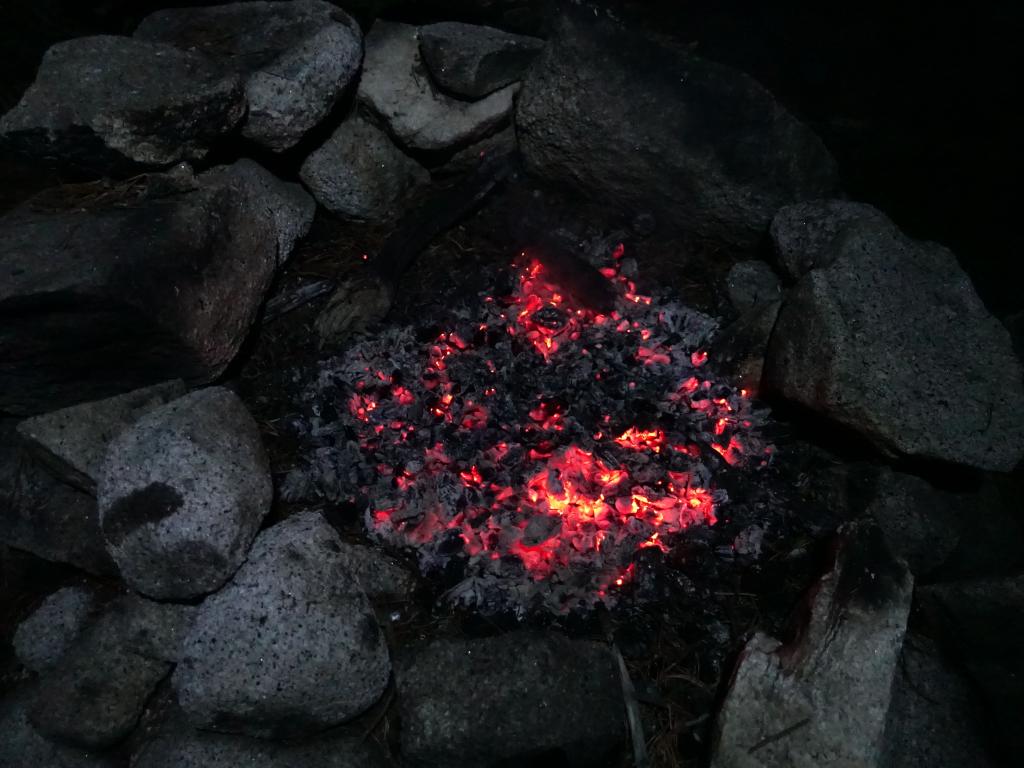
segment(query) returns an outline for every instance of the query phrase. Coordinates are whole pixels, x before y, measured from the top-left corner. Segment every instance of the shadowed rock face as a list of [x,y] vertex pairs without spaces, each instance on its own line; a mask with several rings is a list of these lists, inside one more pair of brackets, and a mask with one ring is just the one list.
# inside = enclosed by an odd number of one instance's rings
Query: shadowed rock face
[[516,112],[517,131],[524,156],[532,173],[584,195],[624,206],[624,213],[653,210],[666,222],[683,230],[738,245],[751,246],[764,234],[774,213],[785,204],[826,195],[838,185],[835,163],[819,139],[777,103],[771,95],[749,76],[613,25],[566,17],[524,81]]
[[186,168],[110,186],[101,183],[50,189],[0,219],[0,319],[0,412],[30,414],[122,392],[169,378],[183,377],[193,383],[207,382],[222,373],[241,346],[278,266],[287,258],[293,242],[309,228],[316,204],[298,186],[282,183],[251,161],[244,160],[194,176]]
[[238,74],[244,82],[249,111],[242,126],[243,135],[270,149],[281,152],[292,147],[328,114],[358,71],[362,57],[362,38],[358,25],[338,7],[319,0],[296,0],[288,2],[252,2],[225,4],[210,8],[174,8],[157,11],[144,19],[136,31],[134,38],[173,45],[180,49],[200,51],[224,69]]
[[939,245],[912,241],[876,211],[843,228],[820,252],[814,262],[828,265],[810,270],[786,296],[772,335],[765,367],[766,384],[773,392],[859,432],[887,454],[946,461],[999,471],[1011,471],[1024,453],[1024,390],[1020,363],[1015,357],[1007,330],[988,313],[951,252]]
[[82,37],[56,44],[46,52],[35,80],[18,105],[0,119],[0,140],[12,150],[95,174],[124,173],[144,167],[164,167],[180,162],[204,158],[214,140],[232,130],[245,113],[245,97],[240,79],[223,71],[199,53],[182,51],[167,45],[113,36]]

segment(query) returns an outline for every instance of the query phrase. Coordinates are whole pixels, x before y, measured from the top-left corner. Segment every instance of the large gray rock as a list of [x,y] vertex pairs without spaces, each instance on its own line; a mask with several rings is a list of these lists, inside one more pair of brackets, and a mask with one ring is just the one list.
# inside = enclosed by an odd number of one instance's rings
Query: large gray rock
[[909,573],[886,552],[880,531],[867,529],[849,533],[833,569],[811,590],[805,624],[798,629],[794,643],[787,645],[758,632],[742,651],[727,695],[717,719],[712,761],[713,768],[875,768],[880,758],[892,683],[895,675],[911,603],[913,580]]
[[490,27],[456,22],[442,22],[424,26],[419,29],[420,52],[428,71],[442,89],[458,97],[479,99],[505,86],[522,79],[544,45],[544,41],[537,38],[514,34]]
[[236,73],[244,80],[248,111],[242,130],[243,135],[277,152],[289,149],[328,115],[358,71],[362,57],[362,36],[357,24],[338,7],[319,0],[295,0],[288,2],[239,2],[207,8],[174,8],[157,11],[143,20],[135,32],[136,39],[170,44],[184,50],[201,52],[226,70]]
[[621,206],[629,213],[652,211],[662,221],[689,232],[743,246],[752,246],[763,236],[775,212],[784,205],[829,194],[837,185],[836,164],[815,134],[782,108],[764,88],[745,74],[609,23],[565,18],[524,81],[516,111],[517,136],[529,169],[536,175],[603,203]]
[[426,170],[396,147],[385,133],[358,114],[354,114],[342,123],[328,141],[306,159],[300,170],[300,178],[319,203],[332,212],[357,220],[387,220],[400,212],[402,201],[417,187],[430,181]]
[[887,221],[869,216],[832,243],[828,266],[811,270],[788,293],[771,338],[765,370],[765,382],[775,393],[861,433],[886,454],[955,462],[986,469],[1009,471],[1024,455],[1024,389],[1021,367],[1013,352],[1007,330],[989,314],[951,252],[935,244],[912,241]]
[[293,242],[310,228],[316,204],[297,184],[285,184],[252,162],[244,160],[194,177],[186,167],[113,185],[101,183],[61,187],[45,192],[0,218],[0,269],[6,278],[0,283],[0,411],[28,415],[123,392],[180,376],[192,383],[207,382],[223,373],[244,340],[279,265],[288,257]]
[[866,220],[884,221],[884,214],[867,204],[840,200],[816,200],[793,204],[780,209],[773,219],[769,229],[778,267],[789,280],[797,280],[812,268],[828,266],[837,254],[832,244],[847,228]]
[[358,768],[385,768],[391,764],[370,741],[352,736],[337,736],[305,741],[301,744],[291,745],[243,736],[197,731],[188,727],[187,723],[176,722],[148,741],[132,759],[132,768],[209,768],[216,765],[225,768]]
[[0,702],[0,764],[6,768],[113,768],[112,761],[89,752],[55,744],[42,736],[36,731],[29,719],[29,711],[33,693],[32,688],[23,688],[16,691],[8,691]]
[[899,666],[893,685],[880,768],[989,768],[995,765],[986,753],[978,704],[968,682],[945,662],[933,641],[924,636],[908,635],[904,644]]
[[0,543],[29,552],[43,559],[70,564],[94,574],[108,576],[117,574],[117,569],[107,551],[100,531],[96,501],[92,495],[64,483],[38,461],[15,430],[14,424],[0,422]]
[[391,558],[374,546],[367,546],[341,541],[339,545],[339,555],[346,570],[356,578],[362,588],[371,599],[384,601],[408,599],[416,588],[417,580],[414,574],[405,566]]
[[19,661],[27,668],[36,672],[43,672],[55,666],[79,637],[84,629],[89,618],[98,609],[97,598],[94,592],[84,587],[65,587],[48,596],[38,608],[17,627],[12,643]]
[[986,699],[989,716],[1007,754],[1019,754],[1024,747],[1024,733],[1019,726],[1024,719],[1024,574],[1009,578],[996,578],[934,584],[921,588],[918,595],[922,613],[944,643],[954,650],[970,677]]
[[718,372],[733,379],[740,387],[755,395],[760,391],[765,357],[782,302],[777,300],[753,307],[727,326],[715,337],[709,354]]
[[416,27],[377,20],[366,39],[366,52],[358,93],[358,99],[385,122],[390,132],[405,147],[416,150],[436,151],[457,148],[471,143],[494,131],[511,118],[513,99],[517,86],[510,85],[476,102],[463,102],[436,92],[421,61]]
[[40,733],[58,742],[84,747],[101,748],[117,743],[134,729],[148,700],[160,682],[165,678],[180,655],[181,644],[196,611],[193,607],[154,603],[135,596],[125,596],[114,601],[52,670],[41,679],[33,697],[29,718]]
[[343,565],[339,536],[318,513],[302,513],[268,529],[258,537],[247,560],[228,586],[205,601],[185,645],[185,654],[172,679],[183,711],[196,727],[268,737],[293,736],[327,728],[358,715],[378,700],[387,686],[390,670],[387,646],[364,591]]
[[616,663],[605,645],[587,641],[573,641],[559,634],[521,631],[490,638],[473,640],[438,640],[417,649],[395,666],[402,728],[400,736],[402,756],[416,764],[480,766],[526,764],[533,755],[557,756],[568,765],[598,764],[624,737],[624,706]]
[[151,411],[110,443],[98,481],[100,524],[110,552],[126,582],[139,592],[160,599],[189,599],[222,587],[243,561],[272,500],[272,481],[257,425],[236,395],[220,386],[197,391]]
[[42,459],[62,480],[94,494],[96,480],[109,442],[141,416],[157,407],[185,394],[186,388],[182,380],[174,380],[102,400],[85,403],[28,419],[18,424],[18,431],[25,439],[38,448]]
[[0,139],[11,149],[99,174],[118,173],[140,167],[157,167],[203,158],[214,141],[232,129],[246,112],[243,85],[237,76],[224,72],[204,56],[165,45],[115,36],[97,36],[72,39],[52,46],[44,56],[34,83],[15,107],[0,119]]

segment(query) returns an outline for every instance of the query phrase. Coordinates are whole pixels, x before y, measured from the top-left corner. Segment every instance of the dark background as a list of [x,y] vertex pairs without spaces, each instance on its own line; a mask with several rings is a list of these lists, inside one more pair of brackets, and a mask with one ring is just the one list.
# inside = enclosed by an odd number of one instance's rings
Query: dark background
[[[839,161],[848,194],[881,207],[912,236],[940,241],[954,250],[993,313],[1002,318],[1024,310],[1024,293],[1015,277],[1021,266],[1021,139],[1024,129],[1020,99],[1024,3],[987,0],[971,2],[807,2],[803,0],[691,0],[632,2],[579,3],[692,44],[706,57],[732,64],[756,76],[794,113],[815,127]],[[32,79],[43,52],[54,41],[92,33],[130,33],[140,19],[157,7],[215,3],[177,0],[0,0],[0,49],[3,53],[0,81],[0,112],[11,108]],[[378,14],[409,21],[456,19],[486,22],[525,32],[542,33],[555,0],[351,0],[337,3],[366,23]],[[44,184],[43,171],[0,159],[3,178],[0,206],[8,205]]]

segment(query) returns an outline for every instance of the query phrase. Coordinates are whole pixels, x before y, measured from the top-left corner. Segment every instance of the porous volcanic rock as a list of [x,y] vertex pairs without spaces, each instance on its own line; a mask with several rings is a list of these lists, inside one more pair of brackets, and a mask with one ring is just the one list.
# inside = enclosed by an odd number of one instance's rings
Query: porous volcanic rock
[[53,743],[39,734],[30,721],[29,714],[34,688],[23,686],[15,691],[6,691],[0,703],[0,765],[12,768],[30,767],[39,768],[113,768],[113,762],[88,751],[71,748]]
[[290,149],[327,116],[358,72],[362,58],[362,36],[357,23],[335,5],[319,0],[295,0],[288,2],[240,2],[205,8],[174,8],[159,10],[144,19],[134,33],[136,39],[169,44],[183,50],[200,52],[227,71],[236,73],[244,81],[248,112],[242,128],[243,135],[274,151]]
[[727,326],[715,337],[710,354],[718,371],[724,375],[732,378],[742,387],[755,394],[760,391],[765,357],[782,302],[777,300],[751,308]]
[[465,102],[443,95],[435,90],[421,60],[416,27],[378,20],[367,35],[364,65],[357,98],[385,122],[390,132],[400,144],[411,150],[437,151],[458,148],[477,141],[509,121],[513,107],[513,99],[517,86],[509,85],[476,102]]
[[110,443],[99,477],[98,490],[101,529],[124,580],[139,592],[160,599],[187,599],[203,595],[222,586],[243,561],[272,500],[272,486],[268,464],[257,425],[237,396],[225,388],[213,387],[186,395],[150,412]]
[[393,144],[387,134],[356,113],[346,119],[326,142],[306,159],[300,170],[300,178],[319,203],[332,212],[357,220],[385,220],[400,212],[400,203],[413,189],[430,181],[428,172],[414,160],[406,155]]
[[491,638],[436,640],[417,649],[396,664],[396,678],[402,722],[401,753],[416,763],[444,765],[469,764],[480,766],[523,764],[535,755],[557,756],[568,765],[597,763],[624,738],[624,707],[619,676],[613,657],[604,644],[573,640],[553,632],[519,631]]
[[458,97],[469,99],[479,99],[505,86],[522,79],[529,67],[544,45],[544,41],[537,38],[514,34],[490,27],[458,22],[441,22],[421,27],[419,31],[420,53],[429,72],[442,89]]
[[885,219],[873,214],[846,228],[842,237],[832,240],[826,266],[811,270],[787,294],[772,335],[765,367],[765,385],[778,395],[829,418],[863,435],[886,454],[953,462],[991,470],[1011,471],[1024,453],[1024,386],[1021,369],[1004,326],[990,315],[951,252],[939,245],[911,240]]
[[354,717],[372,705],[385,692],[391,670],[386,642],[367,598],[354,576],[345,569],[338,535],[318,512],[297,514],[259,535],[247,560],[224,589],[206,600],[185,643],[185,655],[172,677],[181,707],[193,725],[204,729],[270,737],[295,736],[321,730]]
[[109,396],[168,379],[183,378],[193,384],[211,381],[225,370],[245,338],[278,267],[287,258],[294,240],[309,230],[316,203],[298,185],[281,182],[251,161],[244,160],[195,176],[185,167],[116,184],[97,183],[54,188],[32,199],[0,218],[0,269],[6,277],[0,284],[0,412],[26,415]]
[[0,119],[0,139],[12,150],[99,175],[123,173],[143,167],[165,167],[178,162],[203,159],[214,141],[234,128],[245,113],[245,97],[241,80],[198,53],[183,51],[168,45],[115,36],[95,36],[71,39],[54,45],[45,53],[34,82],[17,105]]
[[740,246],[753,246],[764,235],[773,216],[781,206],[830,194],[839,184],[835,162],[817,136],[776,102],[772,95],[748,75],[611,23],[569,15],[562,18],[554,35],[524,80],[516,111],[517,136],[529,170],[578,194],[622,208],[624,214],[652,211],[662,222],[695,234]]
[[726,285],[730,303],[737,312],[741,313],[767,303],[779,300],[781,296],[781,285],[779,279],[767,263],[757,260],[746,260],[735,263],[727,275]]
[[913,579],[903,565],[891,558],[878,529],[860,528],[847,533],[833,569],[810,591],[806,618],[791,646],[758,632],[742,651],[727,696],[718,715],[711,765],[715,768],[817,768],[823,765],[875,767],[880,759],[893,679],[896,671],[911,603]]

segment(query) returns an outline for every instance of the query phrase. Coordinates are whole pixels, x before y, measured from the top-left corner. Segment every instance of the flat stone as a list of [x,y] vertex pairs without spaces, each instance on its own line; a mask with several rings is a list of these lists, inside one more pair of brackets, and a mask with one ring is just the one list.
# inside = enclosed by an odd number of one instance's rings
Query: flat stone
[[390,133],[407,149],[433,151],[459,148],[479,140],[510,120],[517,86],[510,85],[476,102],[463,102],[436,92],[421,61],[416,27],[377,20],[366,39],[366,51],[357,99],[386,123]]
[[443,90],[456,96],[471,99],[479,99],[503,87],[522,79],[544,45],[544,41],[538,38],[514,34],[490,27],[456,22],[441,22],[421,27],[419,31],[420,51],[423,61],[434,80]]
[[1009,472],[1024,454],[1024,376],[1005,327],[989,314],[952,253],[938,245],[910,240],[890,223],[870,216],[832,242],[828,266],[812,269],[788,292],[771,338],[765,369],[765,383],[774,393],[862,434],[886,455],[945,461]]
[[571,640],[554,632],[519,631],[485,639],[437,640],[419,648],[397,664],[396,675],[401,721],[401,752],[404,758],[418,764],[483,766],[521,764],[544,757],[571,765],[599,764],[624,737],[624,706],[618,669],[606,645],[587,641]]
[[29,709],[33,694],[32,687],[23,686],[17,690],[5,692],[5,696],[0,702],[0,765],[12,768],[30,767],[41,768],[113,768],[113,762],[90,751],[76,749],[56,744],[41,736],[35,729],[29,719]]
[[225,70],[237,74],[244,81],[248,112],[242,127],[242,135],[278,153],[292,147],[327,116],[357,74],[362,58],[362,36],[357,24],[337,6],[318,0],[293,0],[289,2],[240,2],[205,8],[175,8],[159,10],[144,19],[134,33],[136,39],[169,44],[183,50],[200,52]]
[[772,220],[769,231],[779,269],[790,281],[795,281],[815,267],[827,267],[838,254],[833,244],[847,228],[866,220],[886,221],[884,214],[867,204],[841,200],[816,200],[801,202],[783,207]]
[[32,554],[43,559],[72,565],[99,576],[116,575],[117,569],[108,553],[100,530],[96,500],[92,495],[64,483],[39,462],[16,431],[14,423],[0,421],[0,543]]
[[516,109],[517,135],[527,167],[535,176],[604,205],[613,205],[624,219],[641,212],[653,213],[663,225],[745,249],[758,245],[775,213],[785,205],[830,194],[839,186],[836,164],[817,136],[779,105],[769,92],[746,74],[666,44],[663,40],[579,13],[565,16],[523,83]]
[[287,257],[295,239],[309,230],[316,204],[298,185],[283,183],[251,161],[243,160],[194,176],[186,166],[166,174],[152,174],[126,182],[67,185],[44,192],[0,218],[0,271],[8,277],[0,285],[0,411],[26,416],[117,394],[170,379],[183,378],[193,385],[210,381],[222,374],[245,339],[277,269]]
[[893,679],[896,671],[910,608],[913,580],[908,571],[887,553],[880,530],[849,529],[833,569],[809,592],[805,623],[797,630],[793,644],[786,645],[758,631],[742,651],[728,693],[717,718],[711,765],[715,768],[820,768],[827,766],[850,768],[875,768],[880,759]]
[[172,679],[182,710],[197,728],[267,737],[293,737],[319,731],[355,717],[377,701],[387,686],[391,668],[386,643],[368,600],[354,576],[345,569],[339,536],[318,512],[296,515],[259,534],[248,559],[226,587],[206,600],[185,643],[185,655]]
[[32,614],[18,625],[13,638],[13,646],[19,661],[27,668],[38,673],[54,668],[82,633],[88,619],[98,608],[96,595],[89,589],[79,586],[63,588],[48,596]]
[[147,702],[159,683],[169,674],[180,653],[181,642],[195,613],[195,607],[152,603],[136,596],[127,596],[113,602],[86,631],[55,668],[41,679],[30,710],[30,719],[39,732],[57,742],[90,748],[101,748],[113,745],[127,736],[136,726]]
[[391,219],[402,211],[402,202],[416,189],[429,181],[429,174],[423,167],[396,147],[385,133],[357,113],[344,121],[327,142],[309,156],[301,167],[300,178],[319,203],[329,210],[350,219],[379,221]]
[[777,301],[782,297],[781,282],[767,263],[757,260],[744,260],[736,263],[730,270],[727,277],[727,289],[730,301],[734,309],[741,314],[760,305]]
[[208,768],[212,766],[256,768],[386,768],[391,764],[371,740],[350,736],[333,736],[305,741],[301,744],[283,744],[267,740],[235,735],[197,731],[188,727],[187,723],[175,723],[145,743],[132,760],[132,768]]
[[34,82],[17,105],[0,119],[0,140],[12,150],[99,175],[123,173],[143,167],[165,167],[177,162],[203,159],[214,141],[232,130],[245,114],[245,96],[239,77],[223,71],[204,56],[165,45],[116,36],[79,37],[55,44],[45,53]]
[[155,408],[185,394],[186,388],[182,380],[174,380],[110,398],[81,404],[25,420],[18,425],[18,431],[24,438],[40,448],[42,457],[61,479],[91,493],[95,493],[95,482],[109,442],[141,416]]
[[989,768],[996,765],[986,753],[981,710],[969,683],[944,660],[934,642],[923,636],[908,635],[905,641],[898,670],[894,680],[880,768]]
[[223,585],[243,561],[273,498],[270,471],[257,425],[237,396],[225,388],[215,387],[197,391],[151,411],[110,443],[99,478],[98,493],[101,529],[124,580],[137,591],[158,599],[188,599],[208,593]]

